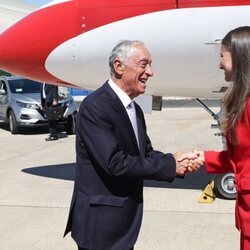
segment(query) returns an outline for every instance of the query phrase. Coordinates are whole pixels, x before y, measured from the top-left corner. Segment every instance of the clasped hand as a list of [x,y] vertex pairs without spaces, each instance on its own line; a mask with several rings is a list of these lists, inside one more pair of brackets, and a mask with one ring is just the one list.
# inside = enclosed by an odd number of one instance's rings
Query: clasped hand
[[176,175],[181,176],[185,175],[186,172],[191,173],[196,171],[201,168],[200,167],[204,165],[204,163],[200,157],[199,157],[200,152],[196,151],[191,152],[185,153],[177,152],[173,155],[176,161]]

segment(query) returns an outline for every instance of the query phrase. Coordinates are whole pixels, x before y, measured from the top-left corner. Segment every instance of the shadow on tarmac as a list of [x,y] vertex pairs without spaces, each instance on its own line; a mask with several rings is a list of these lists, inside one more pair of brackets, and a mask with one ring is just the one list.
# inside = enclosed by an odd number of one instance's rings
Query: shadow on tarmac
[[[194,189],[203,190],[211,179],[213,179],[214,175],[208,174],[205,172],[204,168],[202,168],[195,173],[190,174],[186,174],[185,178],[177,178],[171,183],[163,181],[157,181],[147,180],[143,183],[145,187],[166,188]],[[69,163],[67,164],[63,164],[44,166],[35,167],[31,168],[23,169],[22,172],[38,176],[72,181],[74,180],[75,173],[75,169],[76,163]]]
[[214,179],[215,174],[208,174],[206,173],[204,168],[201,168],[201,169],[194,173],[188,174],[186,174],[184,178],[177,178],[171,183],[163,181],[159,181],[147,180],[144,182],[144,186],[148,187],[167,188],[193,189],[202,190],[204,189],[211,179]]
[[74,180],[75,172],[75,163],[69,163],[65,164],[51,165],[46,166],[32,167],[33,168],[22,169],[22,172],[38,176],[52,178],[65,180],[72,181]]

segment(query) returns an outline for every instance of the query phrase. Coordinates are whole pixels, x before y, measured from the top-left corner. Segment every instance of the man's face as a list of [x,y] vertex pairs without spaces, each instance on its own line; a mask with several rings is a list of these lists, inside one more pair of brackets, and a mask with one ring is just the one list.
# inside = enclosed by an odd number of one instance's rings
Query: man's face
[[222,45],[221,50],[220,57],[221,55],[220,68],[220,69],[224,70],[225,78],[226,81],[228,82],[232,81],[232,61],[231,52],[229,51]]
[[123,88],[124,90],[129,96],[132,99],[137,96],[144,93],[146,88],[146,84],[149,77],[153,76],[153,73],[151,65],[152,61],[149,51],[142,45],[137,45],[133,47],[133,49],[132,54],[124,64],[123,62],[124,70],[122,76]]

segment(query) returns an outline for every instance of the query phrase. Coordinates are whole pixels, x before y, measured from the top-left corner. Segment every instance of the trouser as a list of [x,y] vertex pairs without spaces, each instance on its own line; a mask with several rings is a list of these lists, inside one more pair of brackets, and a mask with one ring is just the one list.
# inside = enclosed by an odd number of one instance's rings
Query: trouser
[[[57,135],[57,130],[56,128],[57,122],[56,120],[52,120],[48,118],[48,125],[50,133],[51,138],[52,137],[56,137]],[[48,108],[52,106],[52,103],[48,103],[47,102],[46,107],[48,107]],[[46,108],[47,118],[48,116],[48,111]]]
[[57,124],[56,120],[48,120],[48,125],[50,133],[50,136],[54,137],[52,136],[57,136],[56,122]]
[[241,232],[240,241],[240,250],[250,250],[250,237],[246,236]]

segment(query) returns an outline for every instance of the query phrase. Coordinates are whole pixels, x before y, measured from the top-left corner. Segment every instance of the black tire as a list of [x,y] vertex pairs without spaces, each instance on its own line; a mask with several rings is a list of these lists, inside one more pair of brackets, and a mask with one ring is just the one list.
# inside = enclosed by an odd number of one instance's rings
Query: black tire
[[19,129],[16,119],[15,115],[13,111],[10,111],[8,117],[9,125],[9,129],[12,135],[13,134],[17,134],[19,133]]
[[65,129],[68,136],[69,135],[75,134],[75,118],[76,114],[72,114],[74,115],[70,115],[67,117],[67,121],[65,125]]
[[215,178],[215,187],[217,192],[222,198],[231,199],[236,199],[237,192],[235,184],[235,177],[234,173],[228,173],[224,174],[217,174]]

